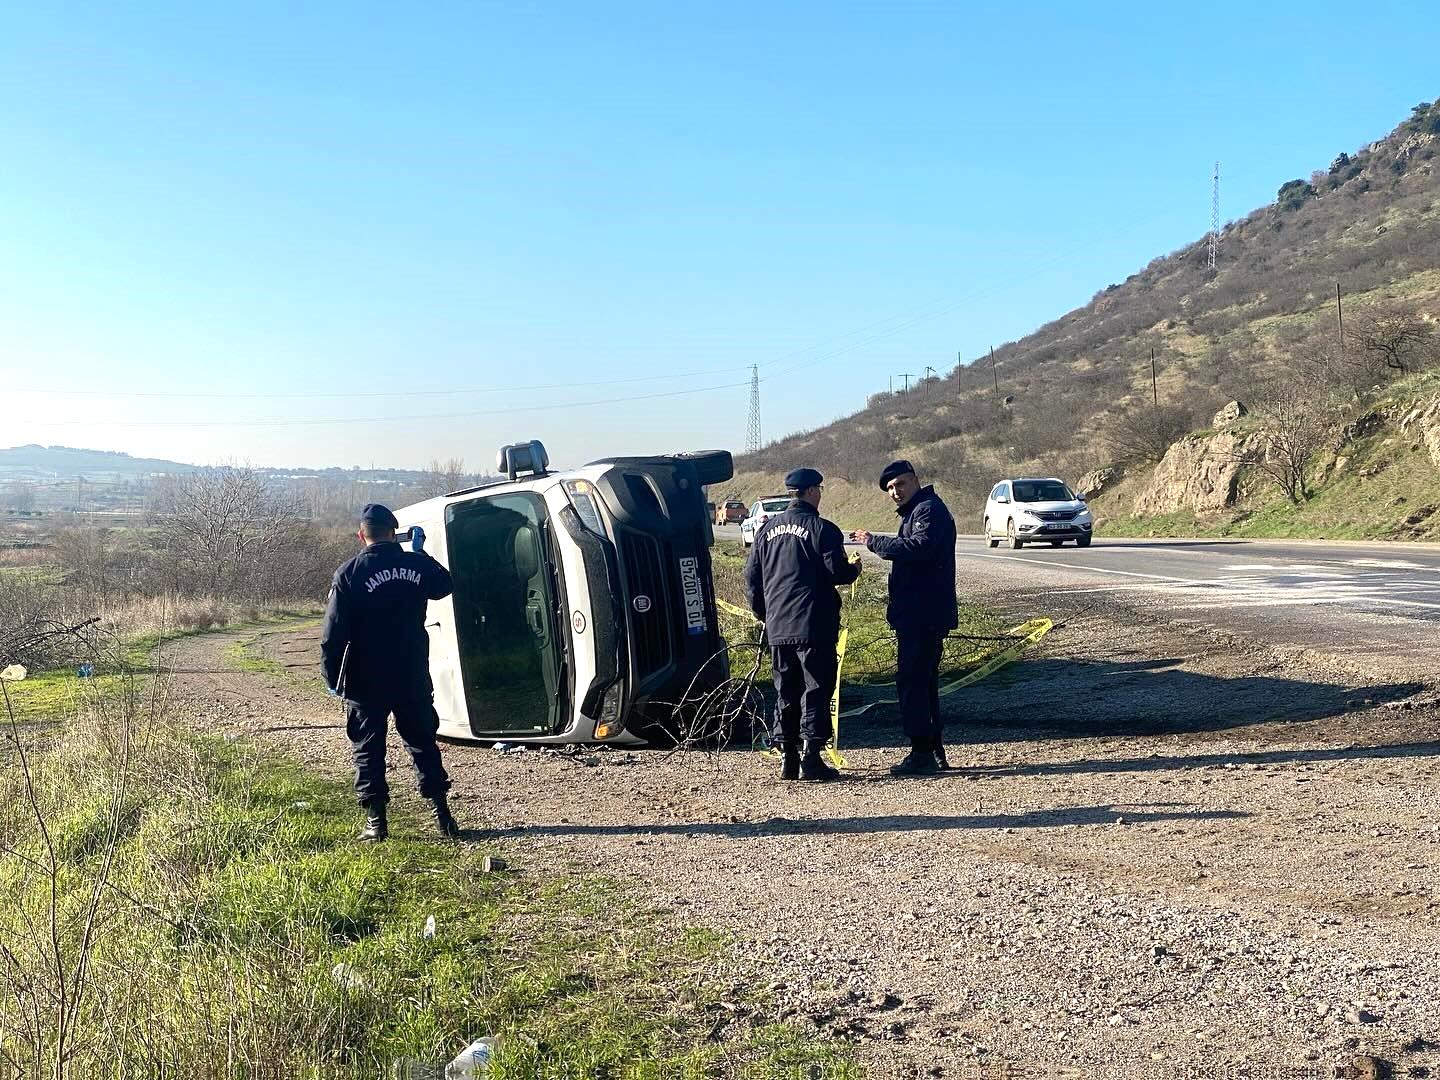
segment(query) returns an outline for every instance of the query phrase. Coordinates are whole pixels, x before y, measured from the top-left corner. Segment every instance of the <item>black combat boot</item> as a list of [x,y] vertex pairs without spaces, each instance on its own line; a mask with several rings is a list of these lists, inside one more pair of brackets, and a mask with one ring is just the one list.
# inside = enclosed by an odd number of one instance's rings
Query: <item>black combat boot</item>
[[890,774],[894,776],[936,775],[939,771],[935,752],[929,740],[912,740],[912,748],[905,758],[890,769]]
[[803,752],[799,764],[799,778],[804,781],[821,782],[836,780],[840,778],[840,773],[825,762],[821,756],[825,743],[819,740],[808,740],[804,742]]
[[366,819],[365,826],[359,835],[358,841],[369,843],[384,841],[388,838],[387,803],[383,801],[375,801],[366,808]]
[[950,768],[942,736],[936,736],[933,743],[933,753],[937,767],[940,771],[944,771]]
[[786,741],[783,745],[782,751],[783,755],[781,774],[781,779],[785,781],[794,781],[800,779],[800,750],[798,741]]
[[448,805],[448,798],[444,793],[433,797],[434,810],[437,828],[442,837],[454,839],[459,836],[460,832],[459,826],[452,815]]

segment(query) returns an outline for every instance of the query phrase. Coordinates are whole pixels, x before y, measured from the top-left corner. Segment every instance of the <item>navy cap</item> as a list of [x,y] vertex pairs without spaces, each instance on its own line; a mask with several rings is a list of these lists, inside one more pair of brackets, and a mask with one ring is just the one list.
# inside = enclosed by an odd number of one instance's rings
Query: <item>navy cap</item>
[[392,531],[398,530],[399,523],[392,511],[386,506],[376,503],[364,505],[360,513],[360,521],[362,525],[369,525],[381,531],[387,530]]
[[799,468],[791,471],[785,478],[784,485],[788,490],[802,491],[812,487],[820,486],[824,479],[821,473],[812,468]]
[[886,490],[889,483],[897,477],[907,474],[914,474],[915,470],[909,461],[902,459],[892,462],[884,468],[879,479],[879,486],[882,490]]

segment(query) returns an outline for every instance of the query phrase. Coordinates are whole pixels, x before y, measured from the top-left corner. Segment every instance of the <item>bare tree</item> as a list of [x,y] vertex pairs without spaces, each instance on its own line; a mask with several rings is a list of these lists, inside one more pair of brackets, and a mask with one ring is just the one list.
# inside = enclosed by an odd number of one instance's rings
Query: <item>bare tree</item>
[[424,499],[459,490],[467,485],[469,477],[465,470],[465,461],[461,458],[451,458],[443,462],[438,459],[432,459],[425,473],[421,494]]
[[1415,310],[1392,304],[1382,304],[1359,309],[1348,320],[1346,335],[1359,349],[1346,351],[1347,359],[1382,374],[1405,374],[1430,366],[1440,357],[1435,323],[1423,317]]
[[1313,459],[1329,442],[1337,412],[1329,398],[1314,387],[1303,382],[1293,381],[1266,385],[1251,411],[1258,429],[1256,437],[1264,452],[1253,465],[1275,483],[1292,503],[1299,505],[1309,499],[1308,472]]
[[34,485],[20,481],[15,481],[8,486],[4,498],[4,503],[9,509],[18,513],[27,513],[34,508],[36,499]]
[[1189,410],[1177,405],[1149,405],[1132,408],[1111,421],[1103,430],[1102,437],[1116,463],[1125,464],[1150,464],[1160,461],[1173,443],[1192,429],[1193,421]]
[[161,574],[173,590],[251,599],[270,596],[279,573],[286,567],[291,549],[301,542],[304,526],[302,510],[296,497],[271,488],[252,469],[227,467],[165,478],[154,491],[151,507],[165,561]]

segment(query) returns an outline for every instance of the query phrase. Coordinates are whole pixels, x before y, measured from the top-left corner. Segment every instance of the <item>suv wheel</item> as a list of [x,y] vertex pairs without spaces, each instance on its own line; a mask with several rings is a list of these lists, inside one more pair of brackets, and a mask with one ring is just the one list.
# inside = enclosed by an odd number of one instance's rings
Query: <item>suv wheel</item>
[[1092,537],[1091,535],[1082,535],[1076,539],[1077,547],[1088,547],[1091,545]]
[[1007,535],[1010,547],[1014,550],[1019,550],[1023,548],[1024,544],[1024,540],[1017,535],[1013,519],[1007,522]]
[[982,528],[985,540],[989,548],[995,548],[999,546],[999,539],[991,535],[989,518],[986,518],[983,523]]

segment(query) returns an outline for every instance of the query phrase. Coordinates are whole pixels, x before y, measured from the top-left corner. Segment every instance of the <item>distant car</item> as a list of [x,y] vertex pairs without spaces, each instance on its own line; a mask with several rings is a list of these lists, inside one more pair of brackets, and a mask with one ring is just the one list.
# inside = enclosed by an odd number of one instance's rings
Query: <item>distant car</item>
[[747,509],[743,502],[736,500],[728,500],[721,506],[714,510],[714,524],[723,525],[741,522],[747,517]]
[[755,536],[766,520],[785,511],[791,503],[790,497],[781,495],[764,497],[755,501],[750,508],[748,514],[741,522],[742,542],[746,548],[754,543]]
[[1019,550],[1027,543],[1047,542],[1056,548],[1068,540],[1074,540],[1079,547],[1089,547],[1093,537],[1093,518],[1083,496],[1075,494],[1062,480],[1054,478],[1012,478],[1000,482],[989,492],[981,527],[988,546],[995,549],[1004,538],[1012,549]]

